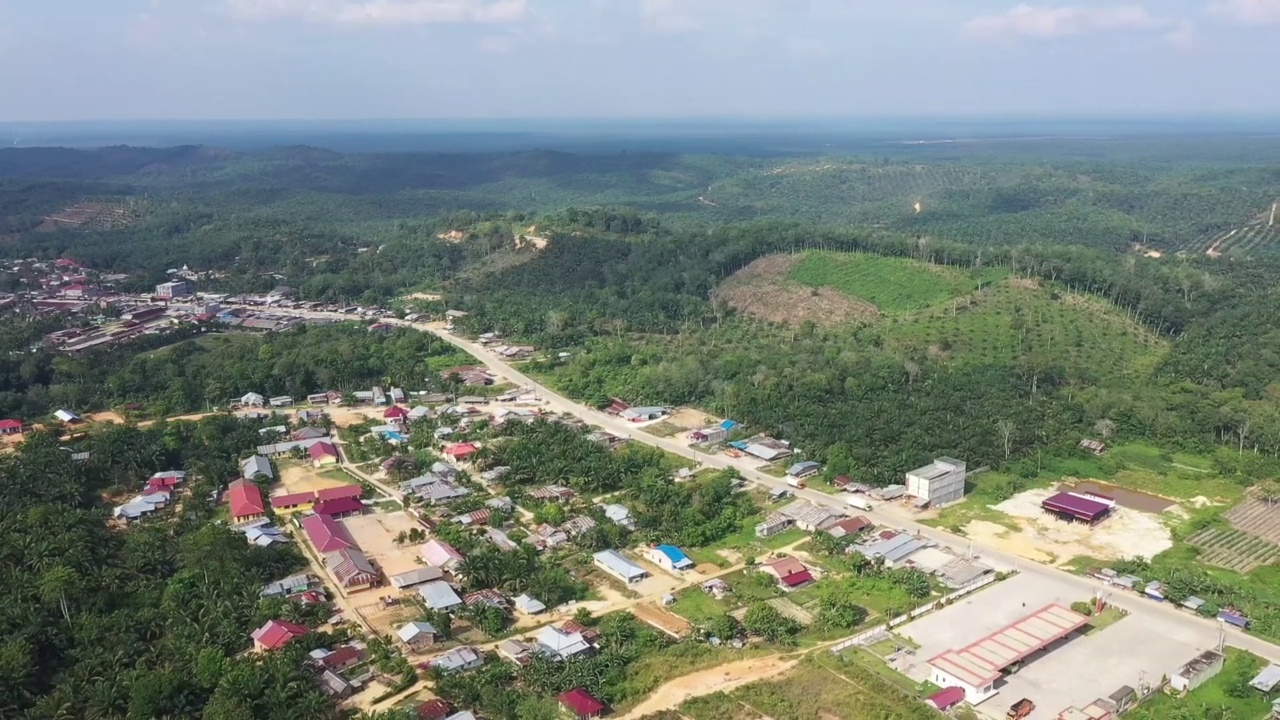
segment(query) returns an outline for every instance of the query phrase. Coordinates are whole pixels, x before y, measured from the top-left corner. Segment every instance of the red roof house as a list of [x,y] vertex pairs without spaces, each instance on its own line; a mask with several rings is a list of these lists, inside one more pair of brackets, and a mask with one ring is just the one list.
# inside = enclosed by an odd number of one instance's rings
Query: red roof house
[[304,626],[282,620],[272,619],[252,633],[255,649],[259,651],[273,650],[282,647],[292,640],[305,635],[309,630]]
[[241,522],[259,518],[265,516],[265,504],[260,490],[257,485],[249,481],[241,479],[231,482],[228,487],[228,496],[230,507],[230,512],[233,522]]
[[453,710],[451,704],[440,698],[434,698],[418,705],[415,709],[419,720],[443,720],[452,714]]
[[355,543],[344,527],[331,516],[318,514],[302,518],[300,525],[320,554],[326,554],[349,548],[355,547]]
[[336,671],[342,670],[363,661],[366,656],[366,652],[358,647],[350,645],[343,645],[317,660],[318,664],[326,669]]
[[302,492],[270,497],[270,502],[274,510],[292,509],[313,503],[315,499],[314,493],[310,492]]
[[560,694],[556,698],[561,705],[574,716],[580,720],[599,717],[605,708],[604,704],[584,689],[576,688]]
[[23,424],[20,420],[10,419],[0,420],[0,434],[16,434],[22,432]]
[[338,460],[338,452],[333,444],[325,441],[321,441],[313,444],[307,449],[313,465],[317,466],[336,463]]
[[808,569],[803,571],[795,572],[784,576],[779,579],[780,584],[789,589],[794,589],[802,586],[814,581],[814,577]]
[[800,561],[793,557],[780,557],[768,562],[761,564],[761,570],[770,574],[779,579],[797,573],[807,570],[806,566]]
[[363,505],[359,499],[347,497],[330,500],[322,500],[315,503],[313,510],[317,515],[338,518],[361,514],[363,510]]
[[463,460],[476,452],[480,449],[473,443],[458,443],[442,450],[444,454],[456,460]]
[[317,501],[324,501],[348,498],[353,498],[358,499],[362,497],[363,489],[360,485],[346,485],[337,487],[320,489],[315,492],[315,497]]
[[393,419],[400,420],[405,419],[408,415],[408,410],[399,406],[394,405],[384,410],[384,419]]
[[962,688],[953,686],[942,689],[927,698],[926,702],[931,705],[936,709],[944,712],[964,701],[966,696],[965,692]]

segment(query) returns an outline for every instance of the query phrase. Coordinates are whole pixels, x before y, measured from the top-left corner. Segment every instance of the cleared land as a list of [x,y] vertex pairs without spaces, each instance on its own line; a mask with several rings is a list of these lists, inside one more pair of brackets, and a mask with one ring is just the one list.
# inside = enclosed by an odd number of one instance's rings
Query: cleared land
[[1280,543],[1280,515],[1275,504],[1261,500],[1250,498],[1240,503],[1227,512],[1225,517],[1236,529],[1257,537],[1276,543]]
[[376,513],[345,518],[341,522],[361,549],[371,559],[378,563],[385,575],[393,575],[422,567],[418,560],[418,545],[399,546],[393,541],[397,535],[422,526],[404,511],[400,510],[386,513]]
[[[979,285],[979,279],[961,270],[907,259],[865,254],[826,252],[806,252],[792,267],[787,278],[807,286],[817,288],[832,288],[852,297],[871,303],[883,313],[896,314],[924,309],[976,290]],[[1002,276],[1003,270],[987,274],[992,278]]]
[[334,468],[318,469],[294,460],[280,459],[277,463],[281,480],[272,490],[273,496],[313,491],[328,488],[356,484],[356,480],[342,471]]
[[635,720],[651,713],[673,709],[690,699],[719,692],[726,692],[756,681],[778,676],[792,669],[797,664],[796,660],[784,660],[777,656],[771,656],[726,664],[712,669],[693,673],[664,684],[626,715],[621,716],[620,720]]
[[1271,564],[1280,559],[1280,546],[1251,534],[1230,528],[1211,528],[1201,531],[1188,538],[1189,543],[1204,550],[1197,558],[1206,563],[1243,573],[1248,572],[1260,566]]
[[812,322],[821,326],[834,326],[849,321],[873,321],[881,315],[874,305],[854,298],[833,288],[812,288],[788,279],[792,269],[799,261],[801,257],[775,255],[758,259],[728,278],[713,291],[713,298],[722,301],[742,313],[776,323],[794,325]]
[[642,603],[634,606],[630,609],[638,619],[674,637],[681,638],[686,636],[692,631],[692,625],[683,618],[657,606],[651,603]]

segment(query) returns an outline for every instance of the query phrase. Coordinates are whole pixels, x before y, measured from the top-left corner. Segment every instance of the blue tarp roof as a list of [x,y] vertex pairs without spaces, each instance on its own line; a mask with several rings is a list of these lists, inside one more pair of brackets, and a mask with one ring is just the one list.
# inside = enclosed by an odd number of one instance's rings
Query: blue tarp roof
[[730,446],[740,450],[744,450],[748,447],[749,443],[742,441],[732,441],[726,444],[730,445]]
[[659,545],[655,548],[674,563],[688,562],[689,558],[677,547],[670,545]]
[[725,430],[731,430],[738,426],[738,422],[731,420],[724,420],[720,425],[721,428]]
[[1240,627],[1247,627],[1250,623],[1249,619],[1241,615],[1225,611],[1221,611],[1218,615],[1218,619],[1233,625]]

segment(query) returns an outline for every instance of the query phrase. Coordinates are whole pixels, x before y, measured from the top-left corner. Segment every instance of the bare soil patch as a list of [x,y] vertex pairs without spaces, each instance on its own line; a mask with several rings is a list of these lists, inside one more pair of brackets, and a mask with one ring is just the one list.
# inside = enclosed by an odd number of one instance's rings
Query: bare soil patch
[[275,496],[305,492],[311,492],[322,489],[356,484],[355,479],[346,476],[333,468],[317,469],[307,464],[289,460],[276,460],[281,482],[272,489],[272,495]]
[[450,230],[448,231],[437,234],[437,238],[446,242],[453,243],[457,243],[466,239],[467,234],[459,230]]
[[374,633],[385,636],[393,636],[396,629],[405,623],[415,620],[421,613],[420,609],[414,604],[407,602],[389,606],[384,606],[378,598],[386,588],[363,594],[362,600],[367,599],[374,601],[354,607],[355,611],[365,623]]
[[124,417],[120,413],[113,411],[106,411],[102,412],[86,414],[85,419],[92,422],[102,422],[119,424],[123,424],[126,422]]
[[438,293],[416,292],[403,296],[404,299],[413,300],[434,301],[441,300],[444,296]]
[[1052,489],[1036,489],[1021,493],[993,507],[1009,516],[1019,527],[1018,532],[989,521],[972,521],[962,529],[973,540],[1035,561],[1061,565],[1078,556],[1112,559],[1137,556],[1150,558],[1172,546],[1172,535],[1158,515],[1118,506],[1107,519],[1095,526],[1056,520],[1042,511],[1039,503],[1057,491]]
[[409,571],[422,566],[418,561],[418,545],[399,546],[393,541],[398,534],[416,528],[421,529],[421,525],[404,511],[351,516],[341,521],[363,552],[378,565],[387,576]]
[[667,422],[681,427],[686,430],[692,430],[706,427],[717,420],[703,412],[692,408],[679,408],[665,419]]
[[687,620],[650,603],[642,603],[634,606],[630,609],[636,617],[642,621],[676,637],[685,637],[692,630],[692,626]]
[[774,255],[760,258],[722,282],[713,292],[713,298],[724,302],[740,312],[772,322],[793,325],[811,322],[821,326],[834,326],[849,321],[871,322],[882,315],[875,306],[851,297],[831,288],[813,288],[789,281],[787,277],[793,266],[800,260],[799,256]]
[[657,688],[649,697],[618,720],[634,720],[653,713],[674,709],[689,699],[718,692],[727,692],[753,682],[778,676],[790,670],[798,663],[798,659],[783,661],[776,655],[726,664],[718,667],[690,674],[671,681]]

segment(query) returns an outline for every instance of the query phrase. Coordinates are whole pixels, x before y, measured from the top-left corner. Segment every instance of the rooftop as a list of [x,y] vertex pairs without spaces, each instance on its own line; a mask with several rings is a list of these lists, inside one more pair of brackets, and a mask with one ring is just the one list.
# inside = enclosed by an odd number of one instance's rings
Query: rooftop
[[974,687],[982,687],[998,679],[1005,668],[1055,641],[1068,635],[1088,623],[1090,619],[1057,603],[1046,606],[1010,625],[959,649],[946,651],[929,660],[929,664]]

